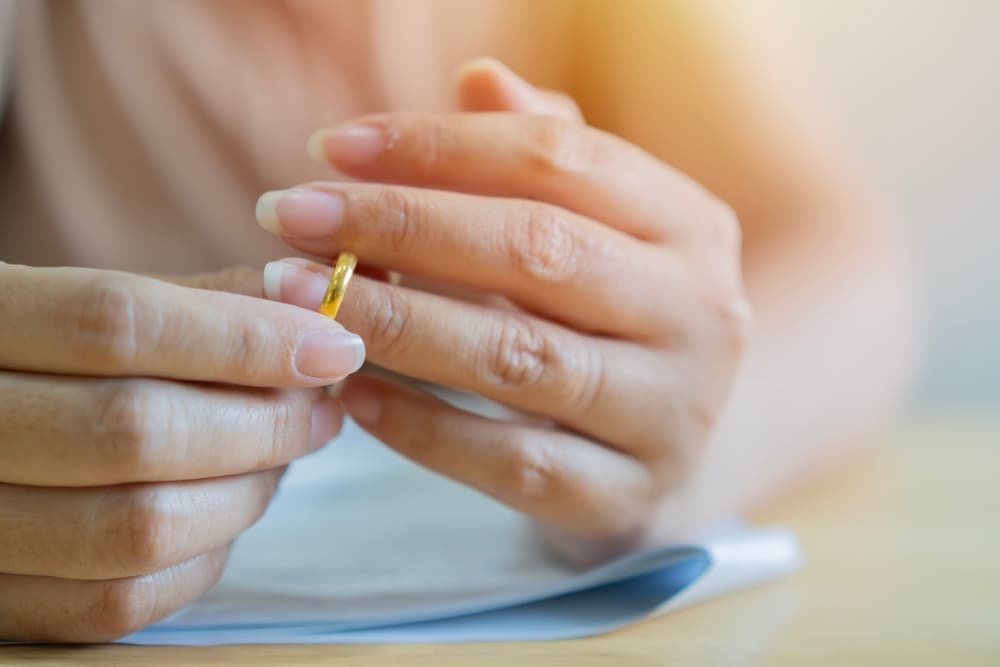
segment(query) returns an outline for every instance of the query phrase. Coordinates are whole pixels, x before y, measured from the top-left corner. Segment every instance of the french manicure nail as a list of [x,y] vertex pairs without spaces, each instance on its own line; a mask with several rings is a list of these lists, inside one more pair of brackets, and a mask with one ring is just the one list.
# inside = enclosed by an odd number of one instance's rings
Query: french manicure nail
[[360,337],[348,331],[342,330],[319,330],[307,334],[300,340],[294,356],[294,364],[300,374],[315,378],[328,378],[332,380],[338,380],[360,369],[364,361],[365,353],[364,343]]
[[273,261],[265,264],[263,271],[263,292],[265,297],[271,300],[277,301],[281,301],[281,285],[282,275],[287,264],[280,261]]
[[277,204],[284,192],[283,190],[265,192],[260,196],[256,204],[255,211],[255,216],[258,223],[265,230],[273,234],[280,234],[281,230],[280,223],[277,216]]
[[312,310],[317,310],[328,287],[329,277],[306,269],[288,260],[277,260],[264,265],[262,285],[265,297],[271,300],[289,303]]
[[323,237],[335,233],[340,226],[343,209],[343,201],[340,194],[302,188],[296,188],[287,190],[265,192],[258,200],[255,212],[258,223],[262,228],[274,234],[305,239]]
[[356,124],[316,132],[309,139],[308,148],[310,156],[315,160],[322,163],[331,163],[335,166],[346,169],[366,167],[382,153],[386,143],[383,131],[374,125]]

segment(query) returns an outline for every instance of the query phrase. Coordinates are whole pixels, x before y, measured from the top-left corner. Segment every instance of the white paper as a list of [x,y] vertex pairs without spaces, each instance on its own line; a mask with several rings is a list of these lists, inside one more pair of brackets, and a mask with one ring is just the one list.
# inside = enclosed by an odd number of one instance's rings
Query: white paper
[[265,517],[237,542],[222,582],[194,605],[155,626],[124,639],[131,643],[196,644],[275,642],[456,641],[557,638],[593,634],[792,571],[801,565],[802,556],[793,535],[782,529],[753,529],[738,523],[700,545],[682,545],[636,554],[587,572],[576,571],[555,560],[537,541],[524,518],[487,497],[408,463],[349,423],[339,440],[293,466]]

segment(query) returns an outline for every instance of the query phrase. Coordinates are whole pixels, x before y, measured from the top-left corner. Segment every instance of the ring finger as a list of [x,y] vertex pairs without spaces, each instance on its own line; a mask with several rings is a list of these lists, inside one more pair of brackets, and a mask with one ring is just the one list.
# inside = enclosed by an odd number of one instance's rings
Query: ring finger
[[567,432],[511,422],[496,421],[462,411],[430,395],[375,378],[361,377],[349,381],[343,393],[354,419],[377,438],[418,463],[479,490],[554,527],[584,538],[625,535],[639,524],[653,485],[649,470],[637,460]]
[[[370,360],[399,373],[447,386],[465,389],[523,410],[549,417],[599,440],[635,452],[653,440],[650,430],[664,413],[663,392],[676,389],[678,381],[659,355],[638,344],[583,335],[545,320],[354,277],[338,318],[365,340]],[[265,290],[268,297],[315,310],[325,290],[331,269],[303,259],[291,259],[269,264],[265,272]]]

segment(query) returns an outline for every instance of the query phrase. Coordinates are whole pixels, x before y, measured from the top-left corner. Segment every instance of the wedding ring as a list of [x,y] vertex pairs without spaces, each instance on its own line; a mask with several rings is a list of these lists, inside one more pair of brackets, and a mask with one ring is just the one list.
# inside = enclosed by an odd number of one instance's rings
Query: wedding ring
[[357,264],[357,257],[349,252],[341,252],[333,269],[328,287],[318,310],[322,314],[332,318],[336,317],[347,289],[348,284],[353,274]]

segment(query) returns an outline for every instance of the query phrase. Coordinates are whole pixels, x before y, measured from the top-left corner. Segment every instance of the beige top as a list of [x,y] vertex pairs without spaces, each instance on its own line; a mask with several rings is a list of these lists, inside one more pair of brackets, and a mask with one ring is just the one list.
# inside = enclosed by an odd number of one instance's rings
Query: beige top
[[565,21],[566,4],[545,2],[544,14],[528,0],[437,1],[433,0],[290,0],[270,2],[173,0],[36,0],[14,3],[0,0],[0,14],[13,9],[14,42],[9,65],[3,129],[0,135],[0,260],[37,265],[65,264],[162,272],[202,271],[240,263],[258,264],[291,253],[253,222],[253,205],[260,192],[331,174],[307,159],[304,144],[311,131],[361,113],[397,109],[438,110],[452,106],[451,73],[460,62],[477,55],[495,55],[549,82],[559,78],[559,34],[550,28]]

